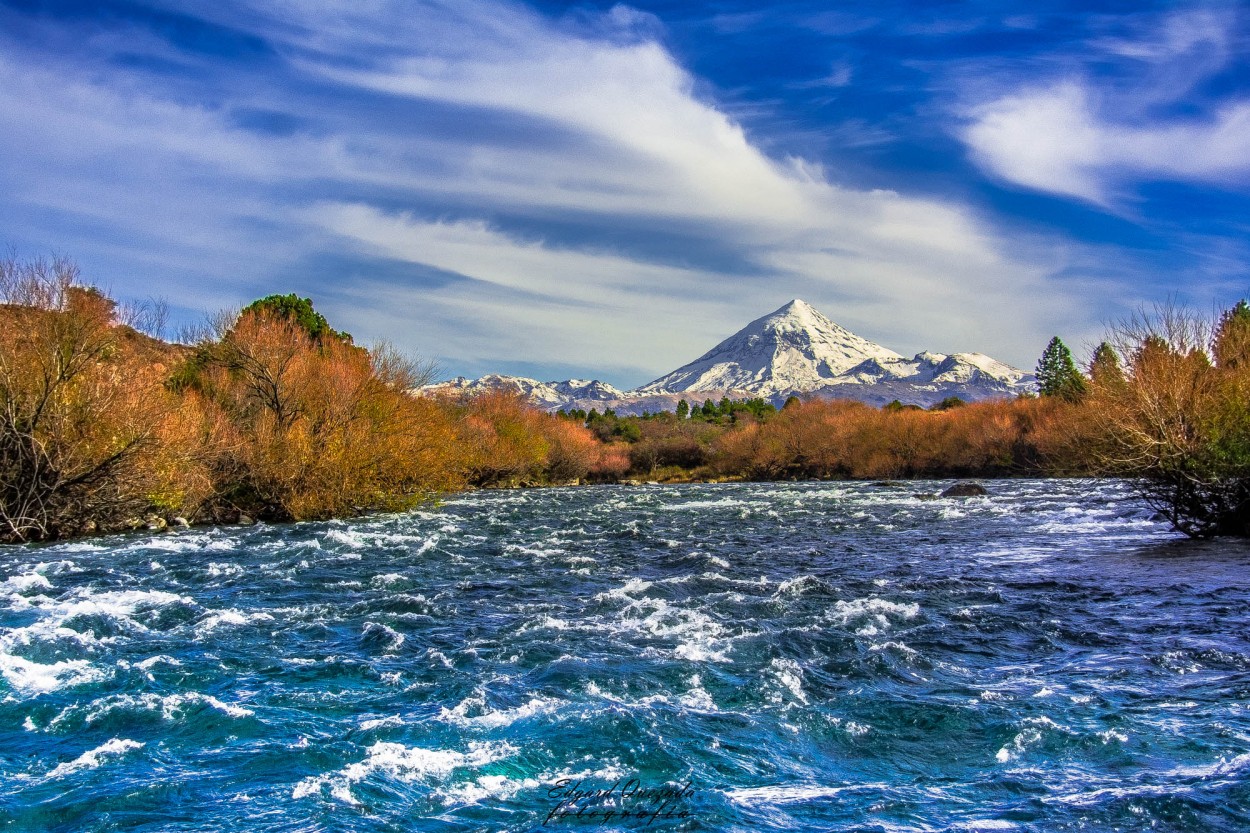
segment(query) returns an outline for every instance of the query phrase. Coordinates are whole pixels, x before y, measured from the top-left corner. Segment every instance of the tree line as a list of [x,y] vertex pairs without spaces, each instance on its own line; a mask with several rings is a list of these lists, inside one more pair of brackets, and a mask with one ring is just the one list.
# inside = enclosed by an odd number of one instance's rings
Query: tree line
[[160,310],[123,306],[83,281],[71,260],[0,260],[0,541],[30,541],[174,523],[306,520],[408,508],[464,488],[653,480],[900,478],[1085,475],[1128,477],[1176,528],[1192,536],[1250,535],[1250,308],[1244,301],[1212,319],[1167,306],[1115,327],[1083,371],[1057,336],[1046,348],[1036,368],[1040,395],[970,404],[951,397],[928,410],[896,401],[880,409],[848,400],[791,399],[779,410],[762,399],[678,404],[676,411],[629,418],[607,411],[544,413],[512,394],[417,396],[412,392],[431,379],[431,370],[384,344],[362,348],[297,295],[273,295],[216,318],[176,344],[147,335]]

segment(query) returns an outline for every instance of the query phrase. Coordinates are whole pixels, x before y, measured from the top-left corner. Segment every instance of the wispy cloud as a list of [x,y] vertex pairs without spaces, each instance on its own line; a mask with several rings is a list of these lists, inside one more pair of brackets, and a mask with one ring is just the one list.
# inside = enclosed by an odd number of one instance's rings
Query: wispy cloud
[[[81,252],[113,271],[112,283],[139,297],[159,291],[207,307],[238,304],[263,292],[296,290],[322,300],[328,315],[364,339],[385,337],[456,367],[505,371],[516,366],[580,366],[626,384],[640,383],[698,354],[739,325],[795,296],[805,297],[845,325],[898,349],[979,349],[1024,364],[1062,321],[1068,332],[1094,329],[1107,308],[1050,286],[1081,287],[1069,273],[1078,249],[1016,232],[1009,236],[955,198],[848,187],[816,161],[772,156],[718,105],[661,42],[656,18],[620,6],[605,14],[547,18],[522,5],[471,0],[455,3],[291,3],[183,7],[205,30],[190,46],[139,20],[142,37],[90,36],[73,56],[16,49],[0,53],[0,176],[8,194],[0,218],[19,239]],[[1083,156],[1072,162],[1059,142],[1048,165],[1086,199]],[[259,45],[245,58],[226,63],[196,51],[212,45],[214,25],[226,41]],[[1038,163],[1009,154],[985,159],[1023,182]],[[1011,132],[1021,118],[1006,105],[992,128]],[[1091,279],[1083,288],[1104,299],[1115,293]],[[396,281],[377,262],[412,268]],[[1066,97],[1052,107],[1087,106]]]
[[1206,11],[1174,13],[1134,36],[1098,37],[1090,40],[1089,64],[1114,56],[1131,64],[1119,75],[1069,71],[1047,82],[1027,81],[1021,88],[972,107],[962,136],[977,163],[1002,180],[1036,190],[1076,198],[1111,208],[1132,197],[1135,187],[1148,182],[1194,182],[1241,190],[1250,186],[1250,96],[1240,97],[1235,91],[1222,95],[1195,96],[1193,89],[1227,66],[1235,18]]

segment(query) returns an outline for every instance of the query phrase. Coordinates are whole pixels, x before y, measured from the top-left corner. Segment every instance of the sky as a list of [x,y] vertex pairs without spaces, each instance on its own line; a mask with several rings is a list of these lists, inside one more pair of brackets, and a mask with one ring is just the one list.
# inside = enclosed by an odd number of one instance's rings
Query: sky
[[176,326],[272,293],[297,292],[364,345],[386,340],[453,375],[514,374],[544,379],[597,378],[627,389],[663,375],[791,299],[800,297],[849,330],[901,353],[976,351],[1030,370],[1053,334],[1086,357],[1110,326],[1140,308],[1171,301],[1210,311],[1250,294],[1250,13],[1247,3],[991,2],[640,0],[631,4],[425,0],[137,0],[76,3],[0,0],[0,243],[20,257],[69,255],[87,279],[124,300],[164,299]]

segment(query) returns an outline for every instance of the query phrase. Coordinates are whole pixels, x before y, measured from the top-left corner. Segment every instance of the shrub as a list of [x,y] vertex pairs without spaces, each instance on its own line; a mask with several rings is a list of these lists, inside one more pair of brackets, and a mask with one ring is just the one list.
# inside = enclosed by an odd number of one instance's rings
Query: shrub
[[578,481],[586,477],[599,462],[601,446],[592,433],[582,425],[560,419],[546,419],[541,429],[548,449],[545,467],[547,478],[554,482]]
[[221,444],[210,466],[216,500],[209,513],[218,518],[242,511],[277,520],[327,518],[374,510],[399,510],[464,484],[454,417],[435,402],[413,398],[406,391],[420,383],[420,371],[385,345],[372,353],[354,345],[327,326],[310,329],[297,315],[255,304],[237,316],[219,321],[217,340],[205,340],[176,376],[181,387],[202,397],[206,408],[218,408],[229,428],[229,439]]
[[1242,303],[1213,322],[1192,312],[1169,306],[1138,315],[1118,328],[1113,342],[1125,360],[1123,373],[1098,373],[1091,384],[1089,403],[1097,428],[1093,449],[1104,473],[1136,478],[1146,499],[1179,530],[1190,536],[1250,535],[1250,368],[1245,360],[1250,311]]
[[[162,386],[160,368],[135,358],[136,346],[127,343],[126,333],[142,338],[117,322],[117,304],[97,290],[80,284],[78,270],[68,259],[20,261],[10,258],[0,262],[0,428],[0,540],[21,541],[59,537],[97,528],[115,528],[127,517],[147,509],[150,494],[163,491],[161,472],[154,464],[158,435],[174,407]],[[177,450],[166,449],[170,461]]]

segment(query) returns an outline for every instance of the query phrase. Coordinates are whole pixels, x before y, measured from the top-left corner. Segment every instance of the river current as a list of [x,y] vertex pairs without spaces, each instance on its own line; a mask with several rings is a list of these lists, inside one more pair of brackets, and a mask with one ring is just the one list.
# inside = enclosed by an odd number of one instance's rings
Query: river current
[[0,829],[27,831],[527,831],[531,830],[882,831],[1247,831],[1250,817],[1250,550],[1238,543],[1181,541],[1119,482],[992,481],[988,498],[934,499],[943,483],[744,484],[582,488],[470,493],[430,511],[338,522],[187,530],[0,549]]

